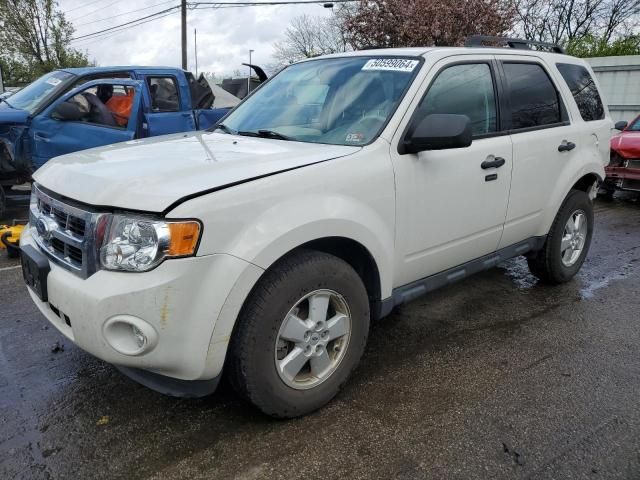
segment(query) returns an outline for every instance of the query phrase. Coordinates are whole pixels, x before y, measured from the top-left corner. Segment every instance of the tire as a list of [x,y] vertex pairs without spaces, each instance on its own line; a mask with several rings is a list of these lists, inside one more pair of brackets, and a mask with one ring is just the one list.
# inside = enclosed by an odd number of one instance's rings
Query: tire
[[[557,214],[549,232],[543,248],[527,259],[531,273],[545,283],[552,284],[559,284],[567,282],[573,278],[580,269],[588,253],[592,237],[594,224],[593,203],[585,192],[577,190],[571,190]],[[578,256],[576,248],[572,254],[563,248],[563,237],[572,236],[568,229],[568,222],[571,217],[574,221],[579,214],[583,214],[586,226],[582,235],[577,234],[585,239]],[[573,239],[580,244],[579,239]]]
[[[366,344],[370,319],[368,294],[360,277],[350,265],[333,255],[309,250],[300,250],[279,261],[262,276],[243,305],[231,342],[226,372],[233,388],[242,396],[266,414],[278,418],[292,418],[313,412],[327,403],[337,394],[359,362]],[[282,365],[295,356],[296,361],[288,361],[290,366],[308,359],[296,377],[287,376]],[[328,308],[325,316],[328,320],[322,328],[314,321],[321,317],[322,308],[314,308],[315,315],[310,314],[311,304],[320,305],[328,298]],[[317,372],[328,358],[332,363],[324,378],[318,372],[317,379],[311,369],[313,364]],[[299,318],[307,331],[289,335],[288,326],[299,325]],[[339,334],[337,318],[342,326],[349,324],[349,333],[329,341],[332,336]],[[296,342],[285,340],[287,336],[298,338]],[[309,353],[309,347],[312,357],[301,357]]]

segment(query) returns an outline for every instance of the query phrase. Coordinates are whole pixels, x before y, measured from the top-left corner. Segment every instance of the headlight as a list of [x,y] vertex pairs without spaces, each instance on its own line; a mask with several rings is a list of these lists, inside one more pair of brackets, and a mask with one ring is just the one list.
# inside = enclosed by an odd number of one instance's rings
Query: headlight
[[150,270],[162,262],[165,258],[189,256],[194,255],[200,236],[200,223],[196,221],[168,221],[148,219],[143,217],[132,217],[120,215],[105,215],[98,224],[97,237],[100,247],[99,255],[102,268],[112,270],[139,272]]

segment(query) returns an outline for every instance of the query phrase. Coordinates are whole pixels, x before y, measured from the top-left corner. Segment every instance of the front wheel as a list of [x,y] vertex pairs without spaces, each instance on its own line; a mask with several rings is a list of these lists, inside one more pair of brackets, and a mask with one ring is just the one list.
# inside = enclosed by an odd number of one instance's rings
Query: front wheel
[[369,304],[366,290],[360,277],[350,265],[335,256],[320,252],[301,250],[280,261],[265,273],[249,296],[241,312],[230,346],[228,372],[231,383],[238,392],[266,414],[281,418],[291,418],[312,412],[328,402],[336,395],[358,363],[365,347],[369,326]]
[[555,218],[544,245],[542,249],[534,255],[528,258],[528,264],[531,272],[545,283],[556,284],[567,282],[575,276],[581,267],[587,255],[592,238],[594,221],[593,204],[588,195],[584,192],[572,189]]

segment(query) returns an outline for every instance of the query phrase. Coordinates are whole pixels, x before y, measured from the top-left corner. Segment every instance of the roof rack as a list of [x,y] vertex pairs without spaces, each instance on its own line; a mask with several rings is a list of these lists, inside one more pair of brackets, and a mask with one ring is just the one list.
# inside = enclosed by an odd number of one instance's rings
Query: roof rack
[[546,50],[555,53],[565,54],[564,50],[561,46],[552,43],[535,41],[523,39],[512,38],[496,36],[473,35],[466,38],[465,47],[489,47],[496,46],[490,44],[501,44],[510,48],[518,49],[531,50],[531,46],[540,47],[539,50]]

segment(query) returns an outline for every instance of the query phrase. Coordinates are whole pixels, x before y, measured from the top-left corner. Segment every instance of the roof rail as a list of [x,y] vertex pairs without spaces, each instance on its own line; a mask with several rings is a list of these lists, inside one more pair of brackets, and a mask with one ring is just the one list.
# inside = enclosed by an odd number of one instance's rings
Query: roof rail
[[535,41],[522,39],[495,36],[473,35],[468,37],[465,42],[465,47],[492,47],[491,43],[496,44],[501,44],[510,48],[518,49],[531,50],[531,46],[540,47],[540,50],[546,50],[555,53],[565,54],[564,50],[561,46],[552,43]]

